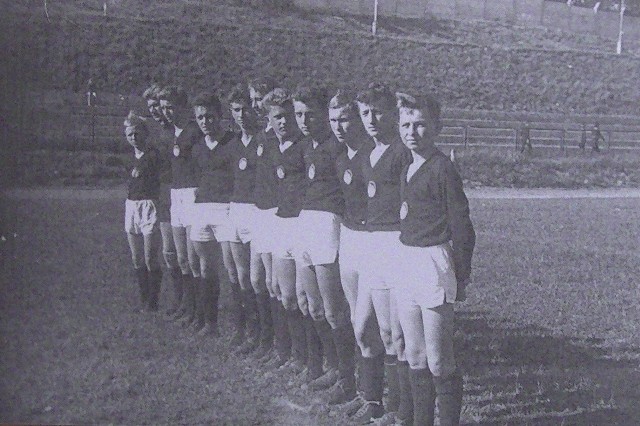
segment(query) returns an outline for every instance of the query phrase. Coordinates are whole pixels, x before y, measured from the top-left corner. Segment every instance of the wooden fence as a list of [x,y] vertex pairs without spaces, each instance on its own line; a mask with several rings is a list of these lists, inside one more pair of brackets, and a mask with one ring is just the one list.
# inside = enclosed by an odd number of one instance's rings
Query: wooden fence
[[[640,150],[640,117],[630,116],[586,115],[569,115],[479,110],[443,109],[443,130],[440,137],[440,144],[463,147],[517,148],[521,143],[520,136],[525,124],[529,129],[530,138],[534,148],[556,149],[560,151],[579,147],[584,127],[590,142],[592,126],[597,122],[606,142],[600,147],[606,150]],[[99,94],[97,105],[89,107],[84,95],[66,93],[62,95],[58,93],[35,96],[36,102],[28,104],[19,109],[20,116],[7,121],[3,115],[1,136],[3,146],[18,134],[29,135],[24,142],[23,149],[92,150],[121,152],[129,149],[124,139],[122,123],[130,108],[134,108],[142,114],[146,114],[145,104],[140,97],[108,94]]]

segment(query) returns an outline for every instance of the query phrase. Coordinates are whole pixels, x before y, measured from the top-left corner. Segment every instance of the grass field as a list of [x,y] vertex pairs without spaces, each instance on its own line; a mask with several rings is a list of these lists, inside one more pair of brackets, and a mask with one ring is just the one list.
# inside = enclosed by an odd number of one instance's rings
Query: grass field
[[[0,375],[0,419],[3,423],[226,424],[348,424],[337,411],[328,411],[314,394],[287,387],[288,377],[254,369],[248,362],[230,355],[224,336],[220,341],[193,341],[179,327],[154,316],[135,312],[136,294],[122,226],[122,201],[114,198],[94,199],[90,194],[79,199],[1,199],[3,232],[8,241],[2,243],[2,297],[0,301],[1,358]],[[478,236],[473,285],[468,302],[458,307],[456,342],[465,379],[465,424],[633,424],[640,416],[640,372],[640,321],[638,279],[640,223],[637,219],[640,199],[581,199],[519,200],[471,199],[472,213]]]

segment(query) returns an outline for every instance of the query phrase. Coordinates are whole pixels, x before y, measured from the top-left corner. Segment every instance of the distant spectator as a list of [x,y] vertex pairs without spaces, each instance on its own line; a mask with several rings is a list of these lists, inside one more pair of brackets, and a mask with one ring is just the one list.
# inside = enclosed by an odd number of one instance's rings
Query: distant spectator
[[523,153],[526,151],[527,153],[531,153],[533,149],[530,136],[530,129],[528,123],[525,123],[521,129],[521,147],[520,152]]
[[600,125],[596,122],[591,132],[592,134],[592,151],[595,152],[600,152],[599,141],[605,142],[605,139],[600,131],[599,126]]
[[586,146],[587,140],[587,133],[586,126],[583,122],[582,126],[581,137],[578,147],[579,145],[580,150],[584,151]]

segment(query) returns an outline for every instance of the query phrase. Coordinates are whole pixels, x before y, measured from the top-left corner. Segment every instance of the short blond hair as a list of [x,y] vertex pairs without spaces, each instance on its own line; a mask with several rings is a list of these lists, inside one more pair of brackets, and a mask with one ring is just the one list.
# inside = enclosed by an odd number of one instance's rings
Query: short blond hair
[[131,109],[125,120],[123,124],[125,128],[130,127],[142,128],[146,131],[148,131],[146,120],[143,116],[140,115],[135,111]]

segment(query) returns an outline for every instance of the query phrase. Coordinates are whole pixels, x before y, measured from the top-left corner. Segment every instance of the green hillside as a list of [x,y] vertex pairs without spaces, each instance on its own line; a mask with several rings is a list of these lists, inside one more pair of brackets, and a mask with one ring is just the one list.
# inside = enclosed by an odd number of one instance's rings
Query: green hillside
[[360,87],[371,79],[384,80],[399,88],[436,91],[447,107],[549,112],[625,114],[640,115],[639,57],[630,54],[617,56],[606,53],[612,46],[599,39],[534,29],[513,28],[496,23],[463,23],[452,21],[382,20],[381,37],[375,38],[368,34],[368,17],[339,17],[295,11],[277,14],[255,8],[232,6],[239,2],[117,0],[104,18],[99,7],[102,2],[101,1],[49,2],[50,23],[46,19],[41,5],[28,8],[5,1],[0,3],[2,7],[0,47],[5,54],[0,66],[10,85],[30,89],[69,89],[83,92],[86,79],[93,77],[101,91],[129,94],[140,93],[152,80],[181,83],[191,91],[212,87],[223,89],[252,75],[270,74],[288,85],[314,79],[341,86]]

